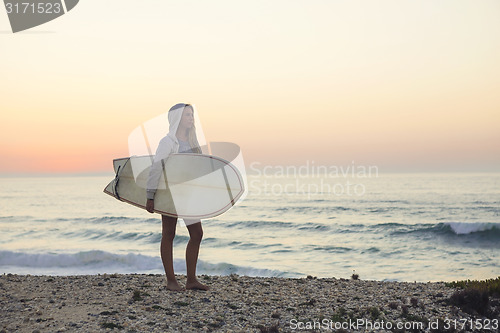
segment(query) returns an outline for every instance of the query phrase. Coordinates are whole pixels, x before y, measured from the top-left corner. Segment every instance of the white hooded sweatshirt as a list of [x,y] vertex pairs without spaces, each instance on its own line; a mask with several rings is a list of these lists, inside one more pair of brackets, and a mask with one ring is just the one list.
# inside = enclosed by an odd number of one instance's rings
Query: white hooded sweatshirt
[[169,130],[168,134],[160,140],[151,168],[147,184],[147,199],[154,199],[155,194],[157,189],[159,180],[161,176],[163,167],[162,161],[167,158],[170,154],[177,153],[179,149],[179,142],[176,136],[177,131],[184,109],[188,104],[180,103],[173,106],[168,112]]

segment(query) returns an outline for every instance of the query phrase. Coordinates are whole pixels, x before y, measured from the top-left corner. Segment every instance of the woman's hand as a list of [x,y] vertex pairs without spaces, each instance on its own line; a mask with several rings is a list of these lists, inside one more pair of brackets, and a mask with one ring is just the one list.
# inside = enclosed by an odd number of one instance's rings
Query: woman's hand
[[146,203],[146,210],[150,213],[154,213],[154,200],[152,199],[148,199]]

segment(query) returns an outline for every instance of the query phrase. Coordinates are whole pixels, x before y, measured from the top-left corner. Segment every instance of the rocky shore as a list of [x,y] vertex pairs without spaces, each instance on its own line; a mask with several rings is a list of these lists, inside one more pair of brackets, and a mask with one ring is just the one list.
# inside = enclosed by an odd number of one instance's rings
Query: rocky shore
[[[165,289],[165,278],[161,275],[126,275],[112,274],[80,276],[33,276],[5,274],[0,277],[0,332],[94,332],[115,330],[126,332],[281,332],[304,331],[377,332],[409,332],[430,331],[442,323],[472,317],[446,302],[456,290],[439,283],[385,282],[328,278],[318,279],[311,277],[299,279],[235,276],[200,276],[200,281],[210,286],[210,291],[194,291],[170,292]],[[185,285],[185,276],[179,276],[179,282]],[[470,331],[474,330],[470,328],[456,331]]]

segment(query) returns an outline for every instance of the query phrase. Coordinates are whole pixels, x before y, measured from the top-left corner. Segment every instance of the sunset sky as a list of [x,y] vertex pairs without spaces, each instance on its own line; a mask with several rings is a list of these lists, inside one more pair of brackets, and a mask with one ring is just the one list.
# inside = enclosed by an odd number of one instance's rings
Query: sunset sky
[[309,161],[324,165],[347,165],[352,163],[378,166],[380,171],[500,171],[500,4],[499,0],[355,1],[351,0],[181,1],[81,0],[73,10],[58,19],[23,32],[12,34],[6,12],[0,10],[0,174],[112,172],[112,159],[128,155],[128,134],[140,124],[163,113],[179,101],[196,104],[207,141],[230,141],[240,145],[247,165],[256,162],[266,165],[301,165]]

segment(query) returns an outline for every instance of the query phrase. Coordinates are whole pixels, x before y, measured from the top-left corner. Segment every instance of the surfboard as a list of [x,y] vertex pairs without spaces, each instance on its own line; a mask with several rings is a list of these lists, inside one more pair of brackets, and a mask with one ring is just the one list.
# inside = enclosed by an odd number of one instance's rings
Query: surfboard
[[[238,169],[229,162],[217,156],[201,154],[181,153],[183,154],[172,154],[166,159],[162,161],[162,173],[155,196],[155,212],[164,215],[186,219],[205,219],[217,216],[229,210],[241,197],[245,191],[243,179]],[[119,200],[143,209],[146,209],[146,186],[152,162],[154,156],[135,156],[112,160],[116,177],[104,188],[104,193],[112,196]]]

